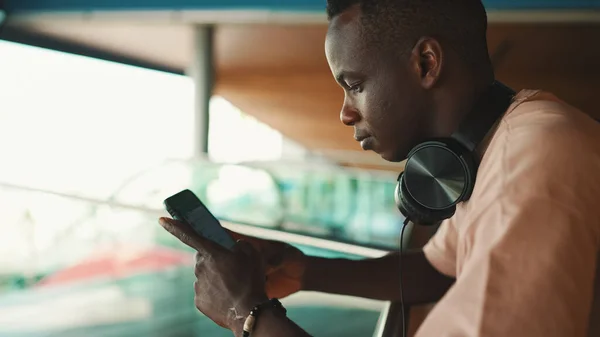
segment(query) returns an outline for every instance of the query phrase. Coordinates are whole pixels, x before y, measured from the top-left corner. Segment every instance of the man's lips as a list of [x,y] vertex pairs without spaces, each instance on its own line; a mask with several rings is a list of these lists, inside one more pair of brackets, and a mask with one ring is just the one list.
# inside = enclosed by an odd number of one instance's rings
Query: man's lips
[[355,135],[354,138],[357,142],[360,142],[369,137],[371,136],[368,135]]
[[361,147],[364,149],[362,150],[372,150],[374,145],[373,138],[369,135],[355,135],[355,140],[359,142]]
[[372,137],[368,136],[360,141],[360,144],[363,150],[367,151],[368,150],[374,150],[374,140]]

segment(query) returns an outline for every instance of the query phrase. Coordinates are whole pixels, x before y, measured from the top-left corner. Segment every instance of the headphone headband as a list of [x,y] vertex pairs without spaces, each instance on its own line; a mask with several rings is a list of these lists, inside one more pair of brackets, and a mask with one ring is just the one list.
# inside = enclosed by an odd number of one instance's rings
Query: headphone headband
[[463,145],[470,152],[474,151],[492,128],[505,112],[513,101],[516,92],[498,81],[494,81],[487,91],[479,98],[474,106],[464,119],[457,130],[451,137]]

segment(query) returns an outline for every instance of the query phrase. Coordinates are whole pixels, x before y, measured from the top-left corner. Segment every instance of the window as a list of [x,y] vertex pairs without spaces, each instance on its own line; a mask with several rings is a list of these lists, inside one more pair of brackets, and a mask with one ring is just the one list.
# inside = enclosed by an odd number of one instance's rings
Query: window
[[190,158],[193,150],[192,118],[193,104],[193,84],[188,78],[12,43],[0,41],[0,134],[0,157],[4,159],[0,176],[2,182],[101,198],[111,194],[129,175],[170,158]]
[[[244,188],[226,188],[243,167],[228,165],[189,165],[193,149],[193,84],[188,78],[12,43],[0,41],[0,154],[3,159],[0,181],[0,335],[21,336],[56,334],[63,336],[227,336],[231,335],[201,316],[193,307],[191,251],[155,224],[157,217],[166,213],[157,206],[170,192],[196,184],[201,187],[215,212],[245,214],[248,208],[260,210],[252,217],[263,225],[277,222],[283,211],[278,202],[278,187],[263,170],[245,168],[245,175],[253,175]],[[364,336],[372,333],[383,304],[379,302],[308,293],[295,295],[286,300],[292,318],[318,336]],[[289,144],[279,133],[244,115],[223,99],[216,97],[213,101],[211,150],[215,159],[226,161],[277,159]],[[248,132],[270,146],[258,147],[250,141],[232,143],[230,128],[236,128],[236,136]],[[302,247],[317,255],[340,255],[333,250]],[[261,197],[251,199],[262,208],[248,202],[250,194]],[[27,190],[21,187],[59,192],[53,193]],[[237,204],[238,212],[230,211]]]
[[281,133],[260,122],[253,117],[245,114],[236,107],[223,98],[217,96],[212,99],[210,105],[209,134],[209,151],[211,159],[218,162],[238,162],[258,160],[277,160],[281,158],[284,140]]

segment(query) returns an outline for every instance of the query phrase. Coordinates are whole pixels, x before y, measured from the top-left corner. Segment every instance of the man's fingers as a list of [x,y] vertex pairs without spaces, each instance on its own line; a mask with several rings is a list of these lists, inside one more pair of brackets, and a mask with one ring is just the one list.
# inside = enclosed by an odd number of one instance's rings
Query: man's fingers
[[252,244],[256,250],[261,251],[263,250],[264,242],[269,242],[264,240],[259,239],[232,231],[228,229],[225,229],[230,236],[236,241],[244,241],[248,242]]
[[203,248],[199,246],[197,240],[199,236],[188,224],[173,219],[165,218],[160,218],[159,223],[162,227],[185,244],[197,250]]
[[246,240],[248,237],[242,234],[240,234],[236,232],[230,230],[226,228],[224,228],[227,233],[236,241],[241,240]]
[[236,241],[240,241],[241,240],[246,241],[252,243],[256,247],[260,246],[260,240],[253,237],[238,233],[225,228],[226,232]]
[[234,251],[240,251],[249,256],[255,256],[257,253],[254,247],[250,242],[243,240],[239,240],[235,243],[237,244],[234,246]]
[[186,223],[168,218],[160,218],[159,223],[163,228],[176,237],[185,244],[196,250],[201,254],[206,255],[214,255],[220,247],[215,243],[203,237],[197,233]]

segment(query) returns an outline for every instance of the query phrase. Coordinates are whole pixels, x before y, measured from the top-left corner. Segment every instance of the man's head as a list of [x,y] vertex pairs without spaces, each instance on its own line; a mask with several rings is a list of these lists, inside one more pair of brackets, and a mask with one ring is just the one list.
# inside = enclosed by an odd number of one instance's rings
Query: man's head
[[327,58],[333,74],[340,85],[344,88],[345,96],[340,118],[344,124],[355,127],[355,136],[365,150],[373,150],[387,160],[394,161],[403,160],[414,145],[426,138],[450,135],[474,101],[477,93],[494,79],[488,55],[486,38],[487,22],[486,14],[480,0],[328,0],[327,11],[330,22],[325,45]]

